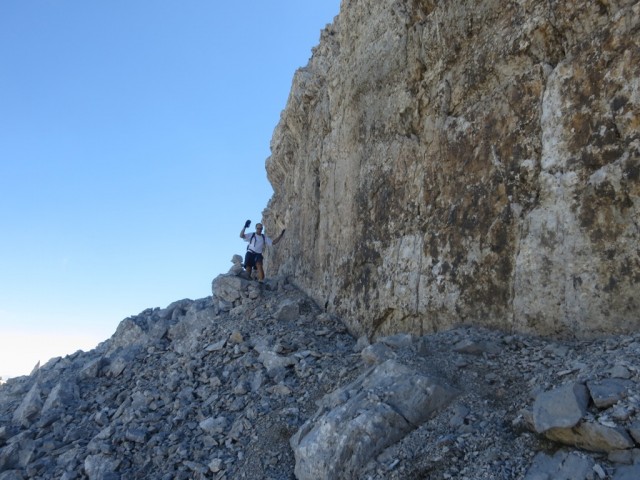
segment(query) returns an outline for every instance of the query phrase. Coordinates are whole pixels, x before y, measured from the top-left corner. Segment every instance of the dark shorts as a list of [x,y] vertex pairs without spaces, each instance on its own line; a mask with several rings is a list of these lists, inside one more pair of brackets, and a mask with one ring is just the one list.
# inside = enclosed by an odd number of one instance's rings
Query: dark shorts
[[263,258],[262,254],[257,253],[249,251],[247,251],[245,257],[245,263],[244,261],[245,268],[250,267],[255,267],[257,263],[262,263],[263,259]]

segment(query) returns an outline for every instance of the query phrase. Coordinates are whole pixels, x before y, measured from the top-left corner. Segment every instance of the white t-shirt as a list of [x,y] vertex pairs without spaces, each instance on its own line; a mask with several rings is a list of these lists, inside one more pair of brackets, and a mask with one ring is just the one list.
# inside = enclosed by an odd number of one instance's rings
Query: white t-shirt
[[[244,237],[245,241],[250,242],[249,246],[249,250],[257,253],[262,254],[266,243],[267,247],[272,245],[272,239],[265,234],[263,240],[263,234],[259,234],[255,233],[245,233]],[[253,240],[251,239],[253,235]]]

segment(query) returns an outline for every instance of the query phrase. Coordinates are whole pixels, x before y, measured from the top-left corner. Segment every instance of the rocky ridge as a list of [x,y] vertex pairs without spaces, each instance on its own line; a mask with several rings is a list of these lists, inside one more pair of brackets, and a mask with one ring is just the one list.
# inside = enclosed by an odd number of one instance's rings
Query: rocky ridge
[[29,376],[12,379],[0,387],[0,480],[35,479],[132,479],[139,478],[292,479],[355,478],[372,479],[628,479],[640,476],[640,372],[640,335],[616,336],[586,341],[558,341],[469,327],[421,336],[398,334],[370,343],[366,337],[351,338],[341,320],[321,310],[313,301],[281,276],[262,284],[242,278],[236,269],[213,280],[213,297],[178,301],[163,309],[150,309],[122,321],[114,335],[94,350],[51,360]]

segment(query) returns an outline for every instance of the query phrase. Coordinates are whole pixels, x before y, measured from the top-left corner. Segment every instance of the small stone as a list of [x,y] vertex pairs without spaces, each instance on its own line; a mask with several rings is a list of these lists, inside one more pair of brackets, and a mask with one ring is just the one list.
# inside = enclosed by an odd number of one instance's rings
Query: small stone
[[126,431],[125,438],[129,441],[136,443],[142,444],[146,442],[147,436],[147,432],[142,429],[130,429]]
[[285,322],[293,322],[297,320],[300,316],[300,306],[296,301],[292,300],[285,300],[278,308],[275,316],[278,321]]
[[219,473],[222,469],[223,463],[222,459],[218,458],[214,458],[216,459],[211,460],[208,465],[210,471],[214,473]]
[[359,337],[355,345],[354,346],[353,351],[357,353],[361,352],[364,348],[368,347],[370,344],[368,337],[366,335],[362,335],[364,336]]
[[222,416],[216,417],[210,417],[203,420],[199,423],[199,427],[204,431],[209,434],[216,434],[223,433],[226,429],[228,425],[228,422],[226,418]]
[[629,465],[633,463],[633,455],[632,450],[614,450],[609,452],[607,458],[609,462],[619,464],[624,464]]
[[223,349],[227,342],[226,338],[217,342],[210,344],[205,347],[205,350],[209,352],[219,351]]
[[496,354],[500,353],[501,349],[498,345],[492,342],[488,341],[476,341],[468,339],[459,342],[453,347],[454,352],[475,355],[481,355],[485,353],[492,354]]
[[598,477],[599,478],[602,480],[604,480],[605,479],[607,475],[603,468],[598,464],[595,464],[593,468],[594,471]]
[[382,343],[375,343],[364,348],[361,353],[361,357],[364,362],[371,365],[377,364],[381,364],[387,360],[395,358],[397,356],[395,352],[388,346]]
[[613,367],[613,368],[609,370],[609,374],[612,378],[623,379],[630,379],[632,375],[630,371],[626,366],[622,365],[617,365]]
[[238,344],[242,343],[244,340],[244,339],[242,335],[239,331],[234,331],[231,335],[230,334],[229,341],[233,343]]

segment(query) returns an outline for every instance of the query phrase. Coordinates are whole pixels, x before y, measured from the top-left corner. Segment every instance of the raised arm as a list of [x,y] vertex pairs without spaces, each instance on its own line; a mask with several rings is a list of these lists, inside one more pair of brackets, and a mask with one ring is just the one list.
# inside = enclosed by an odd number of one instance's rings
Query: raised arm
[[240,233],[240,238],[245,239],[245,230],[250,226],[251,222],[252,221],[248,220],[245,223],[245,224]]

